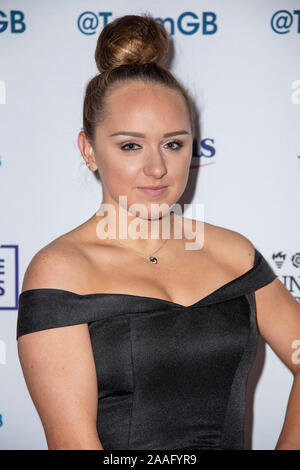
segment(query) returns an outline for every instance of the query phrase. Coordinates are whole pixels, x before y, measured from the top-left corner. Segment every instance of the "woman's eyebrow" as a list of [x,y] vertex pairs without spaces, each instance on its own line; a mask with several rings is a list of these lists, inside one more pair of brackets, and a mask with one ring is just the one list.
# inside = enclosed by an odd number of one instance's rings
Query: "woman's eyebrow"
[[[137,137],[146,137],[145,135],[141,133],[133,132],[120,131],[109,135],[109,137],[115,136],[118,135],[134,136]],[[177,135],[189,134],[189,132],[185,130],[180,130],[182,131],[176,131],[164,134],[163,137],[169,137]]]

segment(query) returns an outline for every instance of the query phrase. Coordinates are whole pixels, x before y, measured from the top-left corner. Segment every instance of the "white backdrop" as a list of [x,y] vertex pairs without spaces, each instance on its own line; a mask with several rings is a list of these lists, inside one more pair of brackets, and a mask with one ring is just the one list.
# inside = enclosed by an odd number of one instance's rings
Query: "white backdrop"
[[[13,0],[1,0],[0,8],[0,225],[0,449],[47,449],[43,428],[27,390],[17,355],[16,326],[18,299],[25,270],[34,254],[53,239],[81,224],[95,212],[102,199],[101,186],[85,165],[77,146],[77,136],[82,126],[82,107],[85,87],[89,79],[98,72],[94,60],[95,45],[99,34],[106,22],[125,14],[141,14],[148,11],[156,18],[160,18],[173,39],[175,52],[171,70],[188,88],[193,96],[200,115],[198,147],[192,162],[184,203],[203,203],[205,220],[210,223],[238,231],[250,239],[266,258],[280,279],[296,298],[300,299],[300,242],[299,238],[300,154],[299,142],[300,112],[300,0],[212,0],[208,1],[151,0],[110,1],[82,0]],[[282,427],[293,375],[261,338],[248,384],[245,446],[249,449],[274,449]]]

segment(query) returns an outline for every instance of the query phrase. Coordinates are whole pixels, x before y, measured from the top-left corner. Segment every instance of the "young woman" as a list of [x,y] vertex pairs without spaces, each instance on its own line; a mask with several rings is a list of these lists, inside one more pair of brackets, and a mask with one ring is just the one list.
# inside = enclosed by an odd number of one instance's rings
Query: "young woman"
[[[168,58],[169,42],[165,29],[150,16],[128,15],[115,20],[103,29],[98,40],[95,56],[100,73],[87,84],[83,114],[83,129],[78,138],[79,148],[91,171],[97,172],[102,182],[103,197],[99,210],[86,222],[54,240],[35,254],[26,271],[19,300],[17,333],[19,357],[30,394],[43,424],[49,449],[243,449],[246,381],[255,357],[257,334],[261,335],[295,376],[284,424],[275,449],[300,449],[300,367],[292,359],[292,342],[300,337],[300,306],[279,280],[263,256],[247,238],[240,233],[204,222],[186,219],[171,210],[185,190],[188,180],[195,126],[195,111],[187,91],[164,66]],[[147,235],[139,239],[136,234],[138,224]],[[188,242],[198,241],[197,249],[189,249]],[[182,222],[181,236],[174,236]],[[165,221],[171,232],[166,238]],[[105,230],[114,235],[105,239]]]

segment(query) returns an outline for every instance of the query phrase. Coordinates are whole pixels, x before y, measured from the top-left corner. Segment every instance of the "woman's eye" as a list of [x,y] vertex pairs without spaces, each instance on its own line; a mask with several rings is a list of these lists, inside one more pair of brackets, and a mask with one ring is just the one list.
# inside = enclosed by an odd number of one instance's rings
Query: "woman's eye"
[[[131,147],[138,144],[133,143],[129,143],[124,145],[121,147],[121,149],[126,151],[137,150]],[[131,148],[124,148],[126,147],[130,146],[129,147]]]
[[[177,150],[181,148],[182,147],[182,143],[177,141],[171,141],[173,142],[168,142],[166,145],[172,150]],[[171,144],[175,144],[178,146],[174,148],[175,147],[170,147],[173,145]]]

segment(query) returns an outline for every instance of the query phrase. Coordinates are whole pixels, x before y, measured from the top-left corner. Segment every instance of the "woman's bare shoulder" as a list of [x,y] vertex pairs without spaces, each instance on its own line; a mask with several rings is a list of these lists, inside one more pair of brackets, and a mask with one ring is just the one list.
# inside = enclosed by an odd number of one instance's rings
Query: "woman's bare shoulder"
[[226,265],[231,267],[238,272],[245,272],[253,267],[255,254],[255,247],[251,241],[246,236],[235,230],[220,226],[207,222],[200,222],[195,220],[194,223],[204,231],[204,246],[206,251],[210,253],[214,257],[216,257]]
[[80,272],[83,273],[86,262],[86,258],[80,248],[80,244],[67,234],[55,239],[35,253],[27,267],[23,278],[22,291],[31,289],[46,288],[56,288],[79,292],[82,287],[81,276]]

